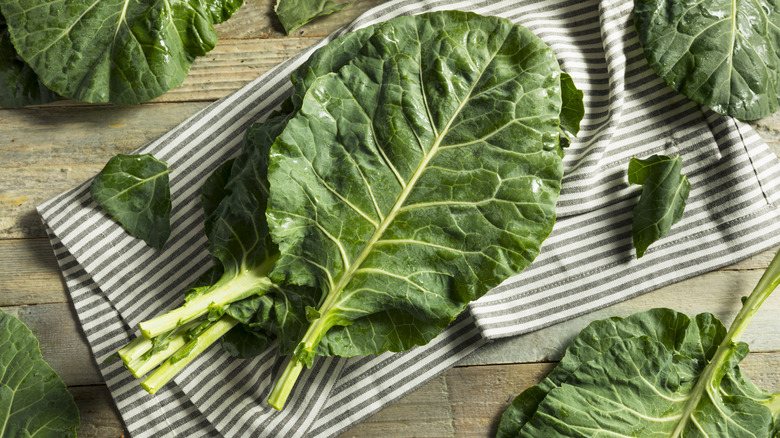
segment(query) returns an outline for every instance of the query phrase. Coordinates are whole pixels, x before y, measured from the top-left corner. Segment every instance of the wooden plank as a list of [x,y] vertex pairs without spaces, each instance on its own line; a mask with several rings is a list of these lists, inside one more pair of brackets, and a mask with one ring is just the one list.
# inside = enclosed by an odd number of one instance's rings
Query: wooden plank
[[[515,396],[527,388],[536,384],[554,367],[554,363],[479,366],[459,366],[451,369],[341,434],[338,438],[380,438],[439,437],[463,438],[468,437],[494,437],[500,416]],[[82,425],[78,431],[80,437],[119,437],[123,432],[122,423],[107,389],[104,385],[69,388],[74,395],[82,416]],[[780,382],[775,371],[780,368],[780,353],[760,353],[750,355],[742,362],[742,368],[760,387],[773,391],[780,391]]]
[[[35,239],[0,239],[0,292],[0,306],[13,306],[52,303],[65,303],[69,301],[61,274],[47,239],[39,238]],[[723,276],[728,277],[727,273],[734,271],[762,271],[767,267],[776,251],[766,251],[720,270]],[[718,287],[721,276],[706,280],[692,280],[670,288],[668,292],[653,292],[664,294],[664,297],[671,297],[680,291],[701,290],[692,288]],[[748,284],[752,277],[744,277],[739,290],[731,292],[749,294],[748,287],[753,287]],[[636,304],[627,311],[648,304],[637,299]],[[697,311],[691,307],[680,311]],[[733,282],[728,281],[722,284],[731,286]],[[700,302],[690,303],[694,306]]]
[[205,102],[178,104],[149,104],[123,107],[103,106],[82,107],[77,110],[65,107],[45,107],[0,111],[0,204],[0,239],[44,237],[45,233],[35,206],[68,189],[78,185],[97,174],[111,157],[120,153],[128,153],[159,137],[207,105]]
[[26,324],[38,339],[43,357],[60,376],[67,385],[89,385],[102,384],[104,381],[97,367],[85,338],[75,318],[75,313],[68,304],[61,303],[57,304],[42,304],[31,306],[4,307],[3,310],[19,319]]
[[453,418],[455,414],[450,403],[451,396],[446,374],[436,377],[416,390],[379,411],[365,421],[358,424],[341,434],[338,438],[387,437],[453,437],[455,432]]
[[284,61],[320,41],[321,37],[312,38],[300,37],[291,37],[282,39],[266,40],[227,40],[222,42],[205,57],[196,59],[187,77],[180,86],[151,101],[156,103],[169,102],[212,101],[232,93]]
[[[220,40],[229,39],[269,39],[285,37],[284,30],[272,10],[277,0],[245,0],[243,6],[227,21],[215,26]],[[305,36],[321,38],[352,21],[358,16],[369,9],[384,2],[386,0],[352,0],[349,5],[337,13],[315,20],[295,31],[293,37]]]
[[[741,271],[715,271],[612,306],[526,335],[499,340],[474,353],[462,361],[464,365],[547,362],[559,359],[569,341],[591,321],[615,315],[622,316],[655,307],[671,307],[690,315],[709,310],[728,325],[740,307],[740,297],[749,293],[762,274],[762,270],[746,270]],[[102,381],[69,303],[53,303],[8,307],[8,311],[20,317],[38,336],[44,356],[69,384],[94,384]],[[751,345],[751,350],[761,352],[780,351],[780,337],[765,335],[769,333],[780,333],[780,320],[775,317],[780,311],[780,293],[769,297],[741,339]]]
[[[763,270],[730,271],[726,270],[707,273],[657,290],[611,306],[525,335],[501,339],[487,345],[465,359],[462,364],[481,364],[539,362],[559,360],[572,338],[592,321],[613,316],[625,316],[652,308],[665,307],[674,309],[692,316],[702,312],[711,312],[728,326],[741,308],[741,296],[748,296],[763,274]],[[742,340],[748,343],[753,351],[780,351],[780,336],[767,336],[767,333],[780,333],[780,320],[776,316],[780,310],[780,293],[775,293],[767,299],[743,335]]]
[[0,306],[13,306],[46,303],[67,303],[69,299],[61,272],[54,256],[48,239],[14,239],[0,240],[0,296]]
[[81,424],[77,431],[77,436],[81,438],[117,438],[127,436],[123,423],[108,389],[105,385],[94,385],[88,386],[68,387],[78,407],[81,420]]

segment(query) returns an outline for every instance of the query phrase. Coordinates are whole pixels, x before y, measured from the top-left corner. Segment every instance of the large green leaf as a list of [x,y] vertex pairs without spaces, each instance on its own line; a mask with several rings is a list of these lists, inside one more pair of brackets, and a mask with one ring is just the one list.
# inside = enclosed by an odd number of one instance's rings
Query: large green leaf
[[[695,363],[683,355],[672,353],[661,344],[647,337],[634,337],[615,345],[603,355],[583,365],[561,386],[551,390],[521,433],[520,437],[544,437],[592,435],[601,431],[606,436],[648,437],[652,436],[711,437],[768,437],[773,425],[772,415],[768,408],[746,397],[719,394],[716,386],[713,391],[700,394],[695,391],[697,378],[691,379],[688,373],[691,368],[701,372],[707,362]],[[690,416],[685,415],[687,402],[693,398],[697,403]],[[589,415],[578,415],[586,408]]]
[[642,257],[647,249],[651,244],[669,233],[673,224],[677,223],[682,217],[690,191],[690,184],[686,176],[681,173],[682,165],[682,159],[678,156],[674,158],[658,155],[654,155],[646,159],[631,158],[628,169],[628,183],[633,184],[638,184],[643,186],[640,198],[633,210],[633,220],[632,227],[633,241],[638,258]]
[[207,179],[202,190],[201,201],[204,209],[205,229],[209,242],[209,250],[215,259],[215,269],[222,274],[218,280],[189,290],[185,306],[163,316],[141,323],[141,330],[152,337],[210,312],[226,312],[241,322],[248,322],[232,313],[233,306],[239,306],[244,313],[250,304],[261,304],[251,296],[258,294],[273,294],[273,312],[265,312],[265,317],[276,319],[272,323],[261,318],[251,321],[252,330],[261,326],[278,334],[280,352],[289,353],[306,328],[305,307],[315,305],[316,301],[312,294],[300,293],[298,288],[272,285],[265,277],[278,254],[278,249],[269,236],[265,217],[268,189],[267,172],[270,147],[282,129],[310,83],[333,69],[337,69],[351,60],[355,52],[370,35],[371,27],[341,37],[314,53],[291,77],[295,91],[290,99],[284,102],[280,111],[273,113],[263,122],[252,125],[246,132],[241,153],[231,164],[223,164]]
[[350,64],[311,83],[300,107],[272,148],[269,175],[272,190],[267,214],[273,239],[279,243],[281,254],[270,277],[277,283],[308,286],[324,294],[317,311],[308,312],[312,322],[293,359],[309,365],[315,353],[347,356],[404,350],[429,341],[474,299],[531,263],[552,227],[562,174],[559,141],[561,102],[560,68],[551,49],[529,31],[499,18],[452,11],[394,19],[379,26]]
[[7,20],[13,42],[18,52],[49,88],[66,97],[89,102],[112,102],[118,104],[139,103],[156,97],[181,83],[186,76],[195,57],[204,55],[215,46],[218,37],[212,25],[230,17],[242,5],[242,0],[191,0],[183,1],[153,0],[140,2],[127,0],[10,0],[1,2],[2,11]]
[[[722,365],[723,380],[715,383],[713,390],[702,393],[694,391],[699,380],[712,375],[704,373],[727,334],[725,328],[712,314],[700,314],[693,319],[668,309],[654,309],[624,318],[613,318],[593,322],[572,341],[558,366],[538,385],[528,389],[518,396],[501,417],[497,438],[524,437],[554,437],[592,435],[641,437],[658,436],[700,437],[705,430],[710,436],[730,436],[771,437],[772,417],[778,413],[777,395],[758,388],[739,370],[738,363],[748,352],[746,343],[733,344],[733,356]],[[696,398],[690,421],[683,415],[691,398]],[[681,435],[672,434],[679,427]],[[744,433],[745,427],[754,435]]]
[[162,249],[171,232],[170,222],[171,200],[167,165],[148,154],[140,155],[125,155],[121,154],[112,158],[91,184],[91,198],[102,207],[132,235],[140,238],[156,249]]
[[501,417],[497,438],[519,437],[520,431],[535,413],[539,405],[551,390],[560,386],[585,363],[600,357],[609,351],[614,345],[636,337],[648,337],[662,344],[667,350],[675,352],[685,351],[693,362],[704,362],[713,356],[718,343],[726,335],[726,328],[710,314],[700,314],[693,320],[681,313],[666,309],[654,309],[624,318],[615,317],[592,322],[572,340],[559,364],[539,385],[530,388],[518,395]]
[[277,0],[274,10],[278,18],[288,35],[299,27],[317,18],[331,14],[339,11],[350,3],[344,2],[339,3],[328,0]]
[[56,373],[42,358],[37,339],[33,334],[22,322],[0,310],[0,437],[75,437],[80,421],[77,407],[65,384]]
[[708,106],[716,112],[748,120],[756,119],[769,115],[778,108],[780,56],[780,5],[774,0],[634,0],[634,18],[640,41],[650,66],[673,88],[693,100]]
[[28,65],[18,56],[10,38],[5,20],[0,14],[0,107],[13,108],[28,105],[41,104],[54,101],[59,97],[41,83],[37,76]]

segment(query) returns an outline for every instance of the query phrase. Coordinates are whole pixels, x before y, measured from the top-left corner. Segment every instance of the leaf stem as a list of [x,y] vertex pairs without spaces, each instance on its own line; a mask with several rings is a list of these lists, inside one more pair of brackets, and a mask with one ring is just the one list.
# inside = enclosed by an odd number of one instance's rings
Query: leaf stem
[[140,385],[151,394],[154,394],[167,383],[196,357],[224,335],[239,322],[226,314],[204,331],[181,347],[147,378]]
[[172,332],[170,336],[166,339],[156,338],[162,342],[156,345],[154,340],[141,336],[137,337],[117,352],[128,370],[137,378],[142,376],[158,365],[170,356],[188,340],[186,332],[199,324],[199,321],[194,321]]
[[685,406],[679,423],[670,437],[675,438],[681,437],[687,424],[705,393],[717,405],[722,404],[719,397],[718,392],[722,379],[727,371],[724,366],[735,352],[735,345],[763,303],[780,283],[780,251],[778,251],[752,292],[744,301],[743,305],[711,360],[705,368],[696,383]]
[[273,389],[268,399],[268,403],[277,410],[282,410],[292,390],[296,383],[298,378],[304,367],[304,363],[295,355],[293,353],[285,369]]
[[117,351],[118,354],[127,367],[127,364],[140,359],[145,354],[152,349],[153,345],[151,340],[142,336],[139,336]]
[[[276,286],[264,275],[277,259],[271,258],[262,264],[268,265],[268,269],[262,269],[244,270],[227,282],[219,282],[211,289],[187,302],[182,306],[167,313],[140,323],[139,327],[144,337],[153,338],[170,331],[181,325],[185,324],[209,312],[213,308],[220,308],[226,305],[256,294],[265,294]],[[258,272],[263,272],[263,275],[258,275]]]

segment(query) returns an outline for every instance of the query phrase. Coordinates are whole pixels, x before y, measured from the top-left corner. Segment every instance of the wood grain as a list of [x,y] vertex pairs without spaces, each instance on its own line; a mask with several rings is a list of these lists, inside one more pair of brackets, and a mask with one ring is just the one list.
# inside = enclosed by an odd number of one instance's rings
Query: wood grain
[[78,407],[81,420],[81,424],[77,431],[77,436],[81,438],[118,438],[128,435],[108,389],[105,385],[94,385],[92,386],[82,386],[69,388]]
[[[455,438],[490,438],[494,436],[500,416],[515,396],[527,388],[536,384],[554,367],[554,363],[489,365],[485,366],[458,366],[433,379],[421,387],[381,410],[371,417],[342,433],[338,438],[397,438],[420,437]],[[71,388],[82,415],[82,425],[78,432],[80,437],[118,437],[124,432],[120,418],[114,407],[107,389],[102,385]],[[772,391],[780,391],[780,383],[772,371],[780,368],[780,353],[750,354],[741,364],[742,368],[759,386]]]
[[[248,0],[230,21],[217,26],[220,42],[210,54],[196,60],[185,83],[151,102],[134,106],[91,105],[68,101],[21,109],[0,109],[0,307],[20,317],[39,338],[44,357],[70,386],[81,411],[82,421],[79,437],[120,437],[126,432],[78,325],[57,266],[34,206],[94,176],[110,157],[118,153],[128,153],[168,131],[210,103],[230,93],[354,19],[384,0],[355,0],[341,12],[316,21],[285,37],[272,12],[274,0]],[[612,315],[624,315],[658,306],[672,307],[690,314],[709,310],[728,323],[739,308],[739,297],[748,293],[775,253],[770,250],[733,265],[537,332],[495,343],[480,350],[457,367],[439,376],[340,436],[344,437],[390,438],[411,437],[492,437],[500,414],[517,393],[538,382],[560,356],[569,339],[592,320]],[[780,296],[774,296],[766,303],[744,337],[758,353],[750,354],[742,366],[762,387],[780,391],[780,338],[774,334],[780,333]],[[750,123],[776,153],[780,154],[780,113]]]
[[35,206],[83,182],[97,174],[111,157],[120,153],[129,153],[164,134],[207,105],[203,102],[176,104],[148,104],[124,107],[107,106],[61,107],[43,107],[12,110],[0,110],[0,239],[45,237],[40,219],[35,210]]
[[75,313],[68,304],[63,303],[57,304],[39,304],[31,306],[19,306],[2,308],[8,313],[18,318],[29,327],[39,341],[41,352],[44,359],[60,376],[68,386],[95,385],[105,383],[99,371],[80,327],[73,316]]
[[[216,26],[217,33],[220,39],[220,44],[226,39],[285,39],[285,34],[283,28],[273,13],[273,7],[276,1],[260,0],[245,0],[243,6],[227,21]],[[367,10],[384,2],[386,0],[351,0],[349,5],[336,14],[332,14],[313,21],[295,31],[291,36],[296,37],[307,36],[305,37],[321,38],[352,21]]]
[[[626,316],[632,313],[656,307],[671,307],[691,315],[706,310],[711,312],[728,324],[739,309],[740,297],[749,293],[761,275],[760,269],[728,272],[718,271],[706,274],[568,321],[528,334],[496,341],[464,359],[463,364],[478,365],[522,362],[527,363],[537,363],[554,361],[560,358],[569,342],[578,332],[593,320],[614,316]],[[15,306],[3,308],[25,322],[38,337],[44,357],[69,385],[88,385],[102,383],[102,379],[96,367],[88,346],[75,319],[69,302]],[[755,352],[780,352],[780,337],[765,335],[769,333],[780,333],[780,320],[775,317],[780,311],[780,294],[775,294],[768,299],[742,337]]]

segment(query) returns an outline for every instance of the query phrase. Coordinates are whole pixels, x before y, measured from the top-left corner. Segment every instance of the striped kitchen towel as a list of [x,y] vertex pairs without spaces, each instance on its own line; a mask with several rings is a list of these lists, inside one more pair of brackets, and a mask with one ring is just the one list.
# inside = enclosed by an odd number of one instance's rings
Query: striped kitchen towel
[[[89,199],[89,181],[38,207],[90,346],[132,437],[183,436],[332,437],[449,368],[491,339],[525,333],[714,269],[780,244],[777,204],[780,170],[777,158],[750,127],[731,118],[719,116],[670,90],[648,67],[633,28],[630,0],[507,0],[503,1],[393,0],[363,14],[353,24],[217,102],[139,150],[165,161],[175,170],[171,176],[173,234],[162,253],[127,235]],[[137,323],[181,304],[181,288],[203,273],[211,262],[207,251],[198,196],[201,183],[220,163],[237,153],[244,130],[274,109],[290,93],[289,74],[314,50],[340,34],[401,15],[444,9],[457,9],[505,17],[532,30],[554,49],[562,65],[585,95],[586,115],[578,140],[566,151],[564,184],[556,227],[533,265],[481,298],[430,344],[399,354],[351,358],[320,358],[301,378],[283,412],[277,412],[263,403],[284,364],[271,350],[251,360],[234,360],[216,346],[198,358],[171,384],[155,396],[148,395],[119,363],[102,364],[103,360],[136,335]],[[631,212],[639,190],[627,184],[625,171],[630,157],[656,154],[681,155],[692,187],[685,217],[668,236],[651,247],[640,261],[635,258],[631,240]]]

